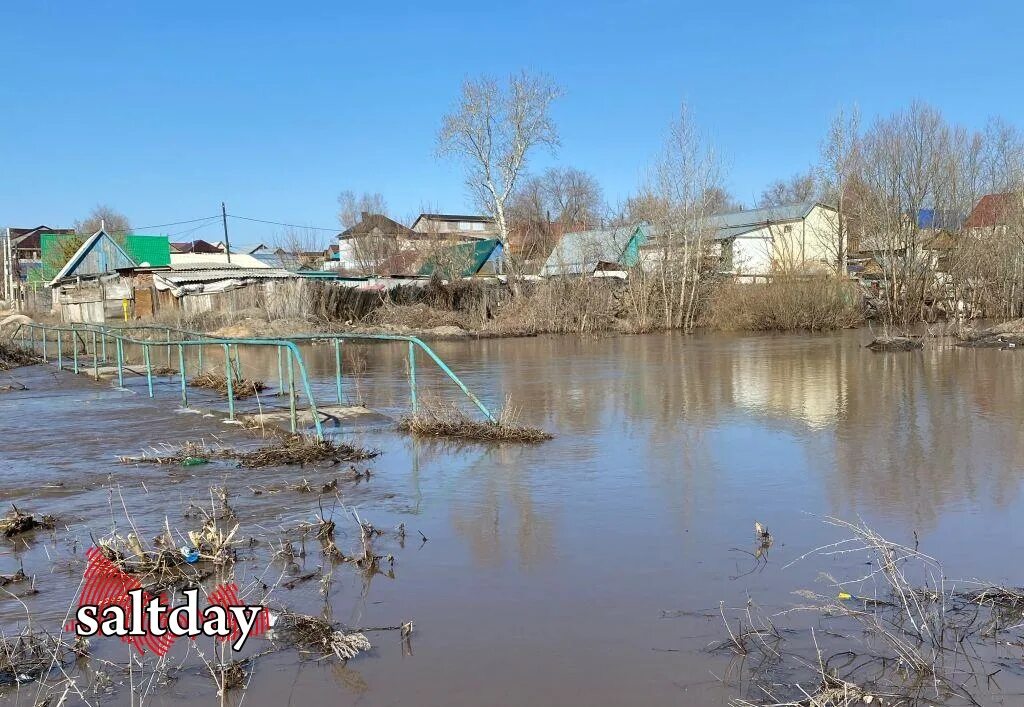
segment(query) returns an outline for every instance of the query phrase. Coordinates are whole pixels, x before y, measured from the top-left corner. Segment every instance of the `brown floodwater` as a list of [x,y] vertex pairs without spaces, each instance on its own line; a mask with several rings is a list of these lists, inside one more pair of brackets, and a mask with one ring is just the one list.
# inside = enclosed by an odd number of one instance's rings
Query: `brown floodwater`
[[[387,531],[377,547],[395,556],[394,575],[365,578],[347,565],[336,566],[326,600],[316,580],[274,593],[272,602],[355,626],[390,626],[414,619],[416,629],[408,645],[394,632],[369,633],[375,649],[348,662],[303,660],[292,650],[261,657],[252,672],[243,704],[478,705],[723,705],[750,692],[733,657],[706,647],[727,637],[718,606],[739,607],[750,599],[771,614],[805,603],[794,590],[832,591],[820,573],[846,578],[863,572],[861,557],[795,558],[845,536],[821,520],[826,515],[865,522],[893,540],[914,544],[943,562],[946,576],[1024,586],[1021,490],[1024,472],[1024,352],[932,345],[922,352],[878,354],[864,349],[866,330],[823,335],[655,335],[597,338],[552,337],[438,342],[432,346],[482,399],[497,408],[509,397],[524,419],[557,435],[545,444],[489,446],[414,440],[379,422],[345,428],[345,440],[381,450],[368,481],[340,483],[344,504],[381,529],[407,526],[404,544]],[[277,487],[307,479],[316,486],[344,473],[336,467],[241,470],[226,462],[194,467],[121,465],[116,456],[192,438],[251,444],[251,434],[215,418],[177,410],[177,383],[162,378],[150,400],[142,378],[129,377],[125,391],[43,366],[11,371],[30,390],[0,393],[0,501],[61,518],[57,532],[36,532],[16,544],[0,539],[0,574],[23,568],[36,578],[37,594],[23,596],[36,627],[58,630],[80,584],[83,552],[93,538],[129,530],[122,500],[143,535],[155,536],[166,521],[178,529],[197,527],[182,516],[190,502],[210,506],[210,485],[229,487],[241,535],[262,541],[235,566],[241,578],[305,573],[325,563],[313,541],[305,558],[289,569],[271,559],[265,545],[320,512],[316,496],[291,490],[255,495],[250,487]],[[395,416],[409,405],[404,346],[346,346],[345,398]],[[192,662],[146,693],[146,702],[170,705],[218,702],[208,673]],[[304,353],[322,400],[335,396],[332,348],[312,345]],[[417,373],[421,398],[455,399],[455,390],[421,359]],[[975,695],[983,704],[1021,704],[1019,676],[1005,675],[999,689]],[[0,626],[9,634],[25,625],[25,605],[0,593]],[[243,375],[276,382],[276,358],[242,354]],[[755,519],[775,536],[765,564],[751,572]],[[350,549],[358,536],[332,497],[321,502],[345,529],[340,545]],[[39,687],[32,683],[7,692],[7,702],[32,705]],[[116,686],[104,703],[131,703],[128,677],[114,675]],[[98,655],[126,657],[128,648],[109,638],[95,640]],[[84,690],[98,666],[73,666]],[[193,394],[196,407],[218,405],[211,395]]]

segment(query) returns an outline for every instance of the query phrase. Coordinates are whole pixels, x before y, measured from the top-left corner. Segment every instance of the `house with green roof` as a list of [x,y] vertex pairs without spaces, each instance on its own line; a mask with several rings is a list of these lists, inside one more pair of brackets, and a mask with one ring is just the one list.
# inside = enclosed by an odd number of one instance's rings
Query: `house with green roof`
[[499,272],[502,254],[502,248],[499,239],[488,239],[484,240],[471,241],[440,248],[429,256],[419,270],[418,277],[430,277],[436,274],[447,279],[470,277],[483,274],[495,274]]
[[[95,275],[104,272],[111,272],[128,267],[146,267],[159,268],[170,266],[170,245],[167,236],[130,234],[122,238],[113,238],[102,230],[85,239],[74,233],[46,233],[41,235],[41,264],[32,274],[32,280],[42,282],[50,282],[58,278],[58,276],[73,259],[77,263],[69,270],[70,275]],[[92,244],[85,252],[81,251],[86,243]]]

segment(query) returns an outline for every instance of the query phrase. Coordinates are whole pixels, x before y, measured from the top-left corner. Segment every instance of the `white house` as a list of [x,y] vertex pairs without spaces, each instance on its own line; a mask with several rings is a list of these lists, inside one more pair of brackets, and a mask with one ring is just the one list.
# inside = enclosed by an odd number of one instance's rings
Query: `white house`
[[823,272],[830,268],[834,269],[841,244],[838,235],[838,211],[828,206],[813,201],[794,204],[735,212],[711,217],[708,225],[714,228],[713,240],[720,244],[723,270],[745,278],[769,276],[788,271]]
[[[739,211],[707,217],[703,222],[703,231],[710,253],[721,258],[720,271],[746,281],[772,277],[782,272],[823,272],[835,269],[840,249],[846,246],[839,240],[838,213],[832,207],[816,202],[804,202],[794,204]],[[648,268],[663,258],[664,242],[655,228],[652,239],[641,249],[641,260]]]

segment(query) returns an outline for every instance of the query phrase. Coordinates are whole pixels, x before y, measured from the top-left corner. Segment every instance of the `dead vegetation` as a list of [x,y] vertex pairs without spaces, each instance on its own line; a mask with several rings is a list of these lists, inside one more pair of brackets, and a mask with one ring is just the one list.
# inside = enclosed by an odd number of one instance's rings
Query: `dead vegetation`
[[907,336],[895,336],[883,335],[875,338],[865,347],[875,352],[891,351],[911,351],[923,348],[923,343],[921,339]]
[[39,528],[51,530],[55,527],[56,520],[53,516],[45,515],[38,517],[20,511],[15,505],[11,504],[12,509],[4,518],[0,519],[0,534],[7,538],[11,538],[17,535]]
[[0,342],[0,370],[9,370],[17,367],[36,364],[42,362],[42,358],[34,353],[8,343]]
[[345,632],[329,622],[321,618],[305,614],[285,612],[279,618],[274,630],[285,644],[304,652],[314,653],[321,657],[333,655],[344,661],[350,660],[360,653],[370,650],[372,646],[364,634],[359,632]]
[[[271,631],[264,636],[271,641],[254,654],[234,659],[224,650],[215,646],[212,655],[198,644],[188,653],[205,665],[220,697],[233,690],[245,690],[258,661],[263,656],[285,649],[293,649],[317,661],[332,658],[344,663],[372,649],[366,631],[400,631],[404,652],[409,645],[413,622],[363,629],[345,627],[320,617],[283,608],[270,608],[269,600],[276,587],[289,589],[320,576],[320,593],[326,602],[334,572],[330,565],[267,586],[258,574],[248,582],[237,576],[240,566],[233,564],[240,554],[262,544],[254,539],[243,540],[230,501],[232,496],[226,487],[211,486],[208,508],[190,503],[185,518],[203,519],[199,530],[172,531],[169,520],[160,534],[146,541],[129,515],[130,533],[115,533],[95,541],[101,554],[152,594],[174,593],[225,581],[226,577],[260,592],[260,599],[246,601],[269,607]],[[25,629],[10,637],[0,630],[0,688],[37,682],[40,695],[49,695],[37,704],[62,704],[70,692],[90,704],[85,694],[113,694],[119,685],[138,684],[151,669],[157,685],[166,685],[175,671],[186,669],[185,658],[179,666],[165,658],[154,661],[144,652],[125,663],[92,655],[87,640],[79,638],[72,642],[30,629],[31,615]],[[268,543],[266,552],[272,552],[271,561],[282,560],[290,564],[305,556],[304,538],[315,531],[327,556],[357,568],[366,581],[380,571],[382,561],[394,562],[393,556],[374,554],[373,539],[384,534],[352,510],[344,509],[359,530],[359,550],[347,557],[335,546],[335,521],[321,510],[316,523],[304,523],[283,533],[299,532],[299,549],[282,538],[279,550],[273,552],[274,543]],[[63,664],[76,658],[93,663],[89,666],[90,686],[79,689]],[[21,570],[16,575],[0,576],[0,586],[29,580]],[[404,543],[404,525],[396,536]]]
[[814,331],[850,328],[863,324],[864,318],[860,296],[849,283],[827,276],[814,277],[778,277],[767,283],[747,283],[725,282],[714,289],[702,323],[712,329],[728,331],[740,330],[759,331],[809,330]]
[[179,446],[166,445],[137,456],[120,456],[119,461],[125,464],[176,464],[186,466],[207,463],[212,460],[236,460],[241,467],[252,468],[272,466],[303,465],[329,461],[333,464],[366,460],[377,456],[380,452],[359,448],[348,444],[306,435],[282,435],[275,443],[252,450],[242,450],[225,447],[213,447],[204,442],[187,442]]
[[[868,569],[849,580],[838,580],[824,573],[819,577],[830,589],[825,593],[806,590],[795,591],[806,603],[770,616],[749,599],[743,608],[721,611],[728,638],[709,647],[714,651],[726,651],[740,657],[738,683],[746,693],[731,703],[737,707],[769,706],[844,707],[874,703],[886,705],[978,705],[974,692],[999,687],[992,678],[1005,668],[1017,672],[1016,659],[1007,647],[1024,645],[1024,590],[949,580],[938,560],[914,547],[891,542],[863,523],[827,518],[826,522],[849,535],[841,541],[810,551],[793,562],[814,556],[830,562],[852,560]],[[801,615],[810,618],[801,625],[782,627],[779,622],[782,617],[796,621]]]
[[9,686],[22,684],[34,681],[48,673],[55,664],[62,662],[64,657],[72,652],[70,646],[58,638],[42,632],[33,632],[27,628],[16,635],[7,636],[0,632],[0,686]]
[[496,422],[472,418],[456,406],[433,403],[423,406],[417,413],[405,416],[399,422],[398,429],[417,436],[428,437],[438,437],[489,442],[512,442],[537,443],[552,439],[553,435],[539,428],[519,424],[519,411],[508,404],[500,411]]
[[378,451],[362,449],[345,443],[341,443],[328,439],[321,439],[307,435],[287,435],[274,444],[247,452],[236,452],[234,458],[238,459],[240,465],[249,468],[269,466],[302,465],[325,461],[336,463],[368,460],[378,455]]
[[[228,397],[228,380],[227,375],[209,372],[205,372],[193,378],[188,382],[191,386],[213,390],[225,397]],[[256,395],[264,390],[266,386],[261,380],[252,380],[235,376],[231,382],[231,390],[234,398],[241,399]]]

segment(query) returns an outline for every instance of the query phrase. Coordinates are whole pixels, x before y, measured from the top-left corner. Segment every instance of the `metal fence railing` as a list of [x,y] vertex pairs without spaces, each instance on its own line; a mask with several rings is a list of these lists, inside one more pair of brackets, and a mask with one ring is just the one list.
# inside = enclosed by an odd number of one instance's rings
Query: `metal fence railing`
[[229,419],[236,419],[236,392],[233,384],[240,376],[239,348],[270,348],[276,350],[279,390],[288,394],[291,431],[297,431],[299,406],[298,387],[306,400],[318,437],[324,436],[309,373],[298,344],[317,341],[331,344],[334,352],[334,379],[338,402],[342,404],[342,382],[344,374],[342,348],[346,342],[363,341],[407,342],[408,379],[411,408],[415,415],[419,407],[416,376],[417,351],[432,361],[490,422],[496,422],[492,413],[432,349],[417,337],[385,334],[314,334],[269,338],[218,337],[174,327],[158,325],[136,325],[116,326],[74,323],[58,325],[28,322],[19,324],[11,336],[25,349],[32,351],[63,369],[67,363],[76,374],[91,367],[94,378],[100,379],[100,367],[114,367],[119,387],[123,387],[128,358],[128,348],[132,347],[140,354],[149,396],[154,397],[155,351],[166,350],[166,371],[179,376],[182,407],[189,408],[188,381],[190,363],[196,372],[205,371],[204,358],[213,349],[223,354]]

